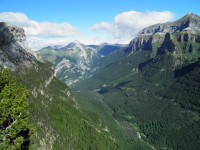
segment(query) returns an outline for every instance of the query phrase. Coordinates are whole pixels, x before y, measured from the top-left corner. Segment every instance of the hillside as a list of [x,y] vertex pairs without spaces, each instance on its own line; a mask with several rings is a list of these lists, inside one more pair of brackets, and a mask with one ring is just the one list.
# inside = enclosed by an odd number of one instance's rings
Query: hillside
[[[91,119],[92,117],[85,115],[72,94],[66,85],[58,80],[54,76],[54,72],[51,68],[51,64],[39,62],[30,52],[30,50],[24,47],[26,40],[23,28],[15,27],[5,23],[0,23],[0,34],[1,66],[10,70],[11,77],[16,78],[16,83],[26,88],[30,93],[28,105],[28,124],[33,127],[33,134],[31,137],[29,146],[25,148],[21,147],[20,149],[40,149],[44,150],[59,149],[57,150],[66,149],[99,149],[99,146],[104,149],[121,149],[121,147],[112,135],[104,130],[105,126]],[[5,135],[1,132],[0,137],[0,149],[6,149],[10,146],[1,145]],[[99,115],[94,114],[96,120],[101,121],[98,116]],[[0,100],[1,107],[4,101]],[[4,129],[0,126],[1,131]],[[89,110],[88,113],[92,113]],[[20,134],[19,132],[14,134]]]
[[146,28],[140,32],[136,38],[131,41],[129,45],[124,50],[126,56],[117,61],[110,64],[94,72],[93,76],[74,85],[73,88],[77,93],[93,91],[101,95],[103,100],[113,111],[113,116],[124,129],[123,132],[126,138],[127,142],[133,146],[146,148],[144,147],[150,145],[153,149],[170,149],[195,150],[199,149],[199,117],[199,54],[200,50],[199,35],[199,29],[200,17],[194,14],[188,14],[177,21],[164,24],[159,24]]

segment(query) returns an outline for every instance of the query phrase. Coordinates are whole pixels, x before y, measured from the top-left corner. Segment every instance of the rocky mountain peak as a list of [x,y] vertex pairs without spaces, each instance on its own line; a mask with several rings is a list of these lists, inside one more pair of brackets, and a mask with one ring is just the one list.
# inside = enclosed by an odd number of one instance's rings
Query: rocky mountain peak
[[185,15],[185,16],[180,19],[180,20],[183,19],[187,19],[185,20],[190,19],[197,19],[197,21],[200,17],[197,15],[191,12]]
[[144,35],[161,34],[171,33],[180,32],[186,30],[192,32],[193,34],[198,33],[200,32],[200,17],[197,15],[193,13],[188,13],[180,19],[174,22],[170,22],[157,24],[150,26],[146,28],[145,28],[139,32],[138,36]]
[[63,48],[67,49],[80,48],[82,49],[82,47],[86,46],[78,41],[75,41],[68,44],[68,45]]
[[4,68],[8,68],[14,71],[17,71],[24,68],[29,67],[38,60],[32,55],[32,51],[31,50],[28,46],[27,43],[24,29],[23,29],[19,27],[10,25],[4,22],[1,22],[0,25],[0,63]]

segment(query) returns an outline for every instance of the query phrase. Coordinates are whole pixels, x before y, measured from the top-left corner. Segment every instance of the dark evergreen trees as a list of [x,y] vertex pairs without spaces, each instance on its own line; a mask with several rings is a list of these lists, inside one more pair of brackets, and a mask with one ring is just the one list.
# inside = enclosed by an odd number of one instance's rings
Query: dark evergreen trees
[[27,123],[28,119],[28,99],[29,93],[27,89],[17,84],[15,79],[10,77],[8,72],[7,70],[3,70],[1,71],[0,72],[0,149],[10,149],[14,150],[23,149],[28,149],[30,141],[30,130]]

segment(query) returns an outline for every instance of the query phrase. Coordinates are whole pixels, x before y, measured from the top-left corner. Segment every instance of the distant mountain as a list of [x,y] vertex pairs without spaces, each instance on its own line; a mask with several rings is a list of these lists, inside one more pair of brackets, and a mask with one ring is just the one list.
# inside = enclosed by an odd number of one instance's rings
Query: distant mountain
[[56,76],[62,80],[63,80],[69,85],[70,85],[78,81],[79,78],[82,78],[87,75],[90,70],[90,65],[95,61],[96,53],[95,49],[89,46],[80,43],[80,42],[77,41],[75,42],[70,43],[66,46],[64,46],[60,48],[50,47],[46,47],[36,52],[39,57],[44,60],[49,62],[53,64],[53,67],[55,71],[55,76]]
[[81,79],[90,76],[92,71],[96,70],[95,64],[103,57],[108,55],[123,47],[123,45],[116,44],[114,45],[110,44],[94,45],[85,45],[77,41],[69,43],[67,46],[59,47],[61,48],[55,47],[46,47],[36,52],[38,56],[39,57],[44,60],[52,63],[55,71],[55,76],[56,76],[63,81],[68,85],[75,83]]

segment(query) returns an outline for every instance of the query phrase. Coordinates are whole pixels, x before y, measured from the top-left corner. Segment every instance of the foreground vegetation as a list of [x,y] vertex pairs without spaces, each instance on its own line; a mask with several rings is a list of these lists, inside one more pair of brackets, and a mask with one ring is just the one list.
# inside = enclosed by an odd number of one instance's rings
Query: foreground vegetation
[[7,70],[1,70],[0,73],[0,149],[4,150],[8,150],[29,149],[30,143],[30,137],[32,133],[32,129],[31,129],[29,124],[28,123],[28,114],[29,116],[28,107],[28,101],[29,91],[25,88],[21,86],[16,82],[15,78],[11,77],[9,71]]

